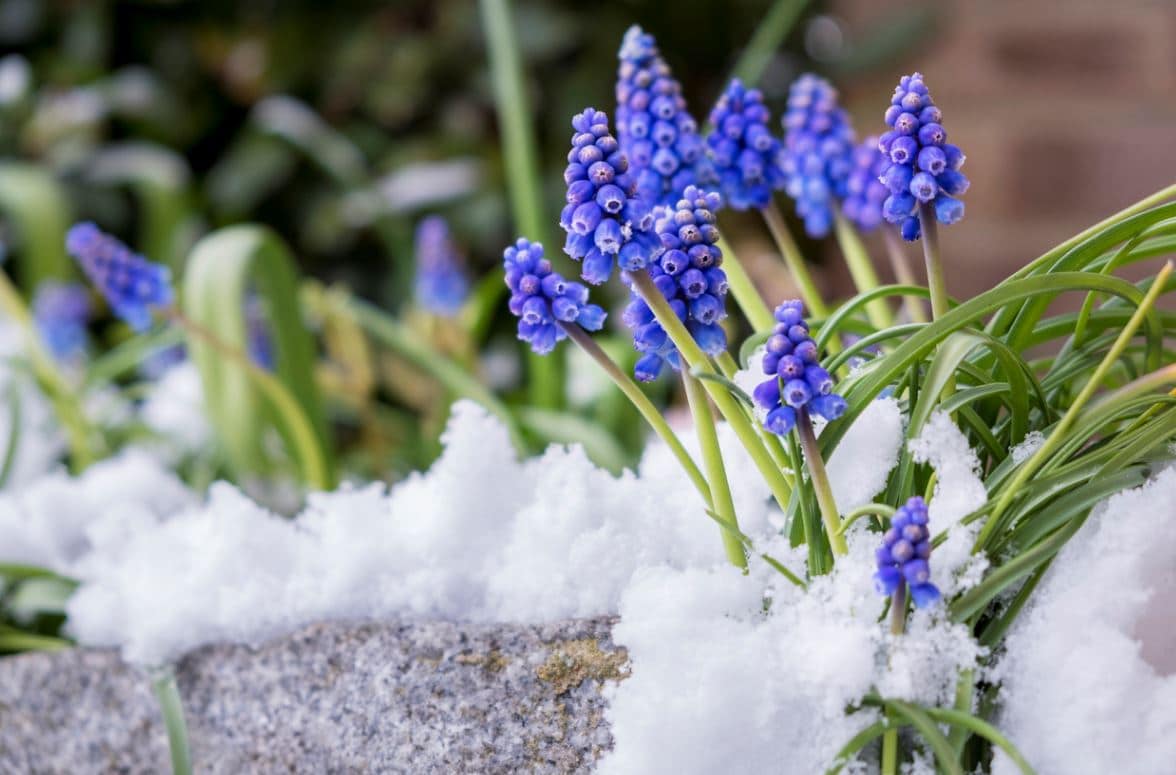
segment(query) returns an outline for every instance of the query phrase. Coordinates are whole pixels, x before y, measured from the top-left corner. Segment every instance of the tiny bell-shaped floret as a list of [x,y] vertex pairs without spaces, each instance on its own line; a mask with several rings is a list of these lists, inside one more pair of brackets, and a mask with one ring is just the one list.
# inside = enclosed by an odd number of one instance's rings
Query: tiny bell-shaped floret
[[588,289],[581,284],[567,281],[552,269],[550,262],[545,258],[542,245],[520,238],[515,244],[506,248],[504,252],[505,281],[511,292],[509,309],[518,319],[518,338],[529,343],[534,353],[543,354],[551,352],[557,343],[567,337],[563,325],[577,325],[589,331],[599,330],[603,325],[606,314],[602,308],[588,302]]
[[445,219],[435,215],[424,218],[416,228],[415,239],[416,273],[414,292],[416,300],[423,308],[436,315],[450,318],[458,313],[469,293],[469,283],[463,271],[464,262],[454,243]]
[[682,89],[659,52],[654,38],[636,25],[626,32],[618,54],[619,64],[616,88],[617,110],[617,137],[622,150],[628,158],[637,195],[651,206],[673,206],[687,186],[710,183],[714,175],[705,154],[705,145],[698,133],[697,124],[688,112]]
[[883,543],[875,552],[877,570],[874,576],[875,586],[879,594],[890,596],[898,590],[900,584],[905,582],[916,606],[921,608],[929,606],[941,598],[940,591],[930,580],[929,558],[931,554],[931,540],[927,505],[921,497],[916,496],[911,498],[895,512],[889,528],[883,535]]
[[[647,269],[656,287],[703,351],[714,356],[726,349],[726,335],[720,323],[726,316],[725,301],[728,290],[726,275],[721,268],[723,257],[717,244],[719,237],[714,213],[721,203],[720,195],[688,186],[673,210],[665,211],[655,227],[661,248]],[[643,299],[635,294],[623,318],[632,331],[635,349],[645,354],[637,364],[636,378],[648,382],[656,377],[666,362],[674,369],[680,368],[679,354]]]
[[879,177],[890,193],[882,206],[882,215],[886,220],[899,226],[902,236],[909,241],[920,238],[919,205],[928,205],[938,222],[947,225],[958,222],[964,216],[964,203],[958,199],[968,189],[968,180],[960,170],[965,158],[961,150],[947,141],[947,134],[942,124],[942,113],[934,104],[920,73],[901,78],[885,115],[885,121],[892,129],[878,138],[878,149],[887,163]]
[[32,310],[34,321],[44,343],[51,354],[59,360],[68,361],[84,353],[87,343],[87,324],[91,311],[90,297],[84,286],[78,283],[67,283],[48,281],[39,285],[33,300]]
[[143,332],[151,326],[152,310],[172,306],[174,299],[170,273],[167,267],[154,263],[135,253],[115,237],[103,232],[93,223],[83,222],[71,227],[66,236],[66,250],[78,263],[87,277],[105,298],[113,311],[136,331]]
[[846,198],[849,177],[853,167],[853,133],[847,114],[839,105],[837,92],[829,82],[812,74],[804,74],[794,81],[790,89],[787,108],[782,121],[785,132],[783,145],[776,160],[786,178],[785,191],[795,200],[797,213],[805,223],[806,232],[813,237],[824,237],[832,226],[835,201]]
[[835,386],[833,376],[817,363],[817,349],[803,316],[803,304],[797,300],[789,300],[777,307],[774,314],[776,324],[766,343],[761,370],[770,377],[753,391],[753,399],[759,409],[765,412],[764,427],[772,433],[785,436],[794,426],[800,410],[831,420],[838,419],[847,408],[844,398],[832,392]]
[[636,271],[644,268],[658,245],[652,232],[653,218],[649,207],[635,195],[635,189],[629,174],[629,162],[609,130],[607,114],[588,107],[573,118],[572,145],[564,175],[567,186],[566,203],[559,222],[567,234],[564,250],[572,258],[582,262],[581,277],[593,285],[607,281],[617,263],[624,271]]
[[715,129],[706,137],[710,159],[725,203],[737,210],[767,207],[774,191],[784,186],[785,177],[777,162],[780,144],[769,129],[770,113],[759,90],[746,89],[739,79],[733,79],[710,114],[710,123]]

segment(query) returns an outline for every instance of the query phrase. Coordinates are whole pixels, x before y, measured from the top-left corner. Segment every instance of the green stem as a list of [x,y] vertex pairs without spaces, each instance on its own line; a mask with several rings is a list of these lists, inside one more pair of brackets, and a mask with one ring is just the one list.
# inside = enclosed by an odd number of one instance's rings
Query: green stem
[[[746,450],[764,479],[781,509],[787,514],[792,491],[781,471],[764,445],[740,404],[724,387],[710,380],[702,380],[703,386]],[[671,308],[646,271],[632,273],[630,277],[634,288],[652,310],[656,318],[676,346],[687,366],[707,375],[715,373],[707,357]]]
[[798,247],[789,230],[783,216],[774,200],[760,211],[811,315],[821,319],[828,318],[829,311],[807,267]]
[[282,420],[282,426],[289,432],[291,445],[302,470],[305,484],[313,489],[328,491],[334,488],[334,476],[314,427],[303,408],[284,383],[271,373],[255,364],[247,355],[223,341],[215,334],[184,315],[178,308],[167,309],[167,316],[187,332],[242,368],[247,377],[265,396]]
[[347,311],[352,315],[360,327],[391,350],[434,378],[453,395],[470,399],[480,404],[504,422],[519,452],[527,452],[528,446],[520,431],[516,417],[496,395],[454,361],[442,356],[403,326],[400,322],[377,307],[352,296],[344,302]]
[[167,667],[157,671],[152,680],[152,689],[157,699],[167,732],[173,775],[191,775],[192,771],[188,734],[178,688],[172,668]]
[[796,427],[810,475],[810,480],[816,494],[826,532],[832,549],[835,555],[846,555],[848,550],[842,529],[838,508],[832,494],[823,460],[811,420],[806,410],[802,408],[798,412]]
[[[536,241],[547,243],[547,224],[529,99],[509,0],[480,0],[481,16],[488,51],[498,119],[501,128],[503,161],[514,218],[519,232]],[[532,405],[548,408],[559,409],[563,401],[562,374],[558,360],[532,354],[528,358]]]
[[839,531],[844,535],[852,524],[858,519],[864,516],[876,515],[891,518],[895,512],[895,508],[886,504],[876,503],[872,503],[859,507],[848,513],[842,521]]
[[731,292],[740,308],[755,331],[769,331],[776,323],[773,314],[751,279],[727,242],[721,238],[718,245],[724,257],[722,268],[726,275]]
[[[835,233],[856,288],[860,292],[867,292],[879,287],[880,283],[868,252],[857,231],[836,206],[834,212]],[[874,327],[879,330],[890,328],[893,324],[893,317],[885,299],[877,298],[866,305],[867,316]]]
[[681,374],[688,402],[692,415],[713,499],[713,511],[733,530],[722,530],[722,536],[728,559],[734,566],[747,570],[747,558],[738,536],[739,527],[715,427],[714,420],[706,394],[699,381],[683,370]]
[[882,738],[881,767],[881,775],[898,775],[898,729],[896,720],[888,714],[888,727]]
[[94,436],[76,395],[56,365],[52,357],[45,349],[29,309],[5,272],[0,272],[0,307],[22,330],[34,372],[44,386],[66,435],[70,450],[72,468],[75,473],[82,471],[94,462],[97,457],[90,445]]
[[652,429],[673,453],[709,508],[714,508],[710,490],[706,479],[658,409],[639,387],[604,351],[582,328],[575,324],[558,323],[573,341],[599,365],[639,412]]
[[900,579],[898,585],[891,598],[890,619],[890,631],[892,635],[898,636],[904,634],[907,611],[907,587],[905,579]]
[[919,215],[922,234],[921,239],[923,246],[928,282],[928,288],[930,292],[933,318],[938,319],[947,313],[950,309],[945,277],[940,253],[937,223],[932,203],[922,203],[919,207]]
[[[974,668],[966,668],[961,670],[957,682],[954,709],[963,714],[972,714],[972,700],[974,685]],[[961,726],[954,726],[949,733],[949,741],[958,756],[962,751],[968,737],[968,730]]]
[[1116,363],[1162,292],[1174,268],[1170,261],[1159,272],[1139,305],[1113,344],[1071,404],[1068,410],[1056,424],[1045,441],[1032,456],[1019,467],[1015,476],[1004,488],[1000,497],[980,532],[975,545],[977,549],[983,547],[1006,509],[1020,492],[1023,486],[1039,469],[1062,442],[1081,411]]
[[[755,428],[759,437],[780,469],[782,475],[791,490],[794,485],[792,478],[785,470],[788,466],[787,453],[784,448],[780,437],[766,430],[761,424],[757,422]],[[715,357],[715,362],[723,376],[733,382],[736,373],[740,370],[738,365],[729,352],[724,351]]]
[[[912,269],[905,250],[893,228],[883,227],[882,232],[889,260],[897,282],[902,285],[915,286],[920,284]],[[928,321],[923,304],[919,299],[909,295],[903,295],[903,304],[911,321],[921,323]]]

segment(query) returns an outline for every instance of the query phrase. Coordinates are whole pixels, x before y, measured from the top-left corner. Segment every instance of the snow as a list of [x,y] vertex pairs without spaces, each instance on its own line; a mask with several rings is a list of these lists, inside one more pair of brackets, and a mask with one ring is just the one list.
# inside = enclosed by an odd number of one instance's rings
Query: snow
[[827,464],[827,471],[836,504],[843,514],[868,503],[885,488],[890,472],[895,465],[904,437],[904,421],[898,401],[893,398],[880,398],[869,405],[842,438]]
[[[844,711],[874,689],[882,696],[929,704],[950,703],[959,669],[976,665],[982,652],[965,626],[948,623],[941,607],[912,613],[905,636],[894,638],[879,621],[885,602],[873,592],[874,550],[879,539],[860,524],[849,530],[849,556],[839,559],[832,575],[814,579],[801,591],[757,561],[748,579],[725,567],[675,569],[658,567],[641,570],[623,596],[614,639],[628,648],[633,670],[630,679],[608,690],[610,702],[606,715],[613,732],[615,747],[599,764],[601,773],[824,772],[839,749],[855,734],[878,718],[869,708],[847,715]],[[957,526],[960,518],[984,503],[985,491],[977,475],[978,461],[964,438],[945,415],[933,417],[911,448],[916,458],[935,467],[941,487],[931,504],[932,527],[949,530],[947,545],[971,545],[971,530]],[[862,483],[832,482],[839,498],[867,501],[883,484],[902,440],[902,420],[895,401],[875,401],[846,435],[829,465],[842,477],[863,477]],[[959,568],[970,564],[937,551],[931,563],[946,586]],[[779,538],[764,548],[790,568],[800,568],[804,559]]]
[[61,471],[48,474],[25,486],[0,493],[0,561],[42,566],[70,576],[78,575],[94,564],[107,548],[116,547],[142,532],[148,532],[160,522],[180,510],[195,504],[196,499],[176,477],[145,453],[130,451],[117,457],[97,463],[75,478]]
[[947,599],[978,584],[989,564],[986,557],[971,553],[980,524],[963,525],[960,520],[985,505],[987,493],[980,475],[980,464],[975,452],[971,450],[965,437],[945,412],[934,412],[917,437],[909,442],[909,449],[915,462],[930,464],[936,471],[936,485],[929,504],[930,527],[934,536],[946,533],[946,539],[935,548],[931,563],[932,581]]
[[1043,433],[1039,431],[1032,431],[1026,435],[1022,442],[1011,449],[1010,454],[1014,462],[1018,464],[1022,463],[1035,453],[1045,443],[1045,438]]
[[[1139,488],[1119,493],[1095,508],[1085,525],[1063,548],[1009,634],[1007,653],[992,676],[1002,682],[1003,708],[997,723],[1041,775],[1080,775],[1113,772],[1123,775],[1145,775],[1171,771],[1176,755],[1176,645],[1173,641],[1172,613],[1176,596],[1176,470],[1167,469]],[[997,775],[1010,775],[1018,770],[1002,756],[993,771]]]
[[[414,475],[389,492],[378,484],[312,496],[305,510],[293,521],[270,514],[229,484],[215,485],[207,502],[135,535],[91,563],[69,607],[69,626],[83,643],[121,646],[128,661],[146,663],[162,662],[202,643],[224,640],[259,641],[313,620],[332,618],[382,618],[404,613],[472,620],[540,621],[613,612],[638,568],[710,567],[725,563],[718,527],[705,515],[701,501],[664,447],[653,444],[637,472],[616,477],[594,466],[579,447],[551,447],[542,457],[515,461],[505,428],[475,404],[457,403],[444,439],[446,451],[428,473]],[[725,426],[721,434],[743,529],[759,538],[770,532],[768,491]]]
[[213,431],[205,411],[201,379],[195,364],[187,359],[170,367],[152,384],[139,410],[140,420],[160,438],[148,446],[173,464],[184,457],[197,454],[208,449],[213,442]]

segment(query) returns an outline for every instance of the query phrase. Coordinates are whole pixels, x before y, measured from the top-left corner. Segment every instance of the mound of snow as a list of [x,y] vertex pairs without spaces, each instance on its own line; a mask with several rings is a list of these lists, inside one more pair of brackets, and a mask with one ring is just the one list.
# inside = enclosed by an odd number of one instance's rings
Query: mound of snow
[[[1141,487],[1114,495],[1094,510],[1084,527],[1064,546],[1009,635],[1006,655],[996,668],[1004,704],[998,724],[1042,775],[1079,775],[1114,772],[1126,775],[1172,772],[1176,756],[1176,644],[1172,617],[1176,606],[1176,470],[1168,469]],[[1002,756],[993,773],[1010,775],[1018,770]]]
[[[874,553],[879,537],[858,525],[849,532],[850,555],[838,559],[835,571],[800,590],[760,563],[748,579],[725,567],[675,569],[658,566],[641,571],[624,594],[614,638],[628,648],[633,668],[631,678],[611,689],[607,713],[616,746],[599,764],[602,773],[824,772],[848,739],[878,718],[869,708],[847,715],[844,710],[869,692],[929,704],[950,703],[959,669],[976,665],[981,652],[965,626],[948,623],[941,607],[913,613],[905,636],[894,638],[878,620],[886,603],[873,591]],[[984,500],[972,451],[951,422],[933,421],[916,442],[917,456],[936,467],[942,491],[931,504],[932,528],[939,531],[972,535],[955,523]],[[879,400],[866,411],[838,447],[831,469],[864,482],[840,484],[839,499],[867,501],[882,485],[901,440],[902,426],[896,403]],[[766,547],[768,553],[798,572],[804,557],[779,540]],[[932,563],[947,581],[955,569],[950,561],[941,563],[937,551]],[[892,450],[888,459],[878,447]]]

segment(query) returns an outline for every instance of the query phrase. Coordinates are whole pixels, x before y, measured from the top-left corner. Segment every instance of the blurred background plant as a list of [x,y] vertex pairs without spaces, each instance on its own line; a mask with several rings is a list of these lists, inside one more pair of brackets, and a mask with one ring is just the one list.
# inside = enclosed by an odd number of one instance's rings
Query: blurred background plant
[[[521,83],[535,117],[519,131],[534,133],[541,204],[531,215],[511,212],[511,181],[499,129],[509,135],[512,118],[499,123],[495,109],[498,70],[491,69],[485,26],[476,2],[315,4],[0,1],[0,246],[14,259],[8,264],[27,298],[45,281],[69,282],[78,276],[64,252],[63,236],[71,222],[88,218],[184,278],[188,255],[201,235],[238,222],[266,225],[290,250],[292,269],[302,279],[302,314],[319,341],[318,384],[324,389],[334,442],[338,442],[345,472],[391,479],[430,462],[455,387],[429,361],[433,347],[512,403],[529,391],[527,407],[513,410],[524,443],[587,438],[590,454],[613,470],[635,461],[641,441],[640,425],[624,400],[577,359],[553,365],[525,360],[500,303],[499,248],[516,233],[515,220],[537,222],[538,237],[555,248],[559,175],[554,173],[566,142],[566,117],[593,100],[609,108],[617,42],[634,21],[655,29],[688,91],[696,115],[704,117],[732,68],[779,98],[794,75],[817,61],[845,69],[861,68],[900,51],[905,41],[931,22],[930,6],[905,11],[869,35],[851,56],[830,51],[820,30],[843,24],[805,0],[742,0],[735,9],[705,1],[672,7],[689,25],[661,24],[671,9],[664,2],[587,9],[571,3],[523,3],[507,9],[514,19],[511,45],[526,70]],[[432,312],[414,296],[415,226],[431,214],[448,220],[452,242],[466,262],[472,297],[454,318]],[[131,367],[152,352],[151,373],[179,355],[175,334],[158,331],[149,347],[129,344],[114,363],[100,354],[126,339],[122,325],[107,325],[101,313],[89,324],[100,367],[94,383],[138,381]],[[361,314],[333,286],[357,289],[356,294],[399,320],[380,345],[366,340]],[[251,295],[253,336],[273,312],[267,299]],[[622,334],[601,343],[622,361],[633,357]],[[203,462],[203,479],[222,470],[235,456]],[[407,338],[429,343],[429,348],[404,351]]]

